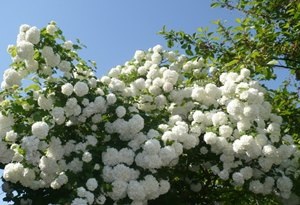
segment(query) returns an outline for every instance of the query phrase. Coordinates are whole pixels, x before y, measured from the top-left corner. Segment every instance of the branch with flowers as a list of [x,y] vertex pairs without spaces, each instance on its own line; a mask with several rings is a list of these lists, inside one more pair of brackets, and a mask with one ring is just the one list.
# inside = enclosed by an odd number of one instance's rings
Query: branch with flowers
[[265,98],[266,90],[256,81],[252,80],[250,71],[244,68],[238,72],[226,72],[209,68],[204,58],[190,59],[173,51],[167,51],[158,45],[146,51],[136,51],[133,59],[110,70],[107,75],[100,78],[95,77],[95,65],[82,60],[77,52],[82,46],[65,39],[62,32],[53,21],[45,28],[40,29],[26,25],[21,26],[16,45],[7,47],[13,62],[3,75],[0,109],[0,162],[3,168],[3,190],[6,194],[5,200],[17,204],[69,204],[73,205],[112,204],[129,204],[136,205],[169,203],[174,204],[209,204],[221,202],[229,203],[236,198],[246,203],[250,200],[268,200],[275,203],[280,198],[289,198],[292,193],[293,181],[299,174],[299,163],[300,153],[291,136],[282,134],[281,128],[282,118],[272,112],[272,106]]

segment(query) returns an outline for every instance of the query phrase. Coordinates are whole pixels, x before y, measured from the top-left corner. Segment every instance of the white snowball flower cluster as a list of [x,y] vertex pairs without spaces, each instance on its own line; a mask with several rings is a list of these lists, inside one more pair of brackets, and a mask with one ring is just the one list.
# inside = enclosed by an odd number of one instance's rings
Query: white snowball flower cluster
[[88,94],[89,88],[87,84],[83,82],[79,82],[81,81],[77,82],[74,86],[74,92],[77,96],[81,97],[87,94]]
[[46,61],[47,66],[54,67],[58,66],[60,62],[60,57],[59,55],[54,53],[53,48],[48,46],[45,46],[42,50],[41,52]]
[[[276,193],[285,199],[290,196],[293,185],[292,179],[297,170],[300,153],[290,136],[282,136],[281,125],[283,120],[273,113],[271,104],[265,100],[265,90],[255,81],[250,80],[250,70],[242,69],[239,73],[225,72],[218,75],[210,72],[202,58],[191,60],[184,56],[163,50],[162,46],[156,46],[146,51],[137,51],[132,60],[110,70],[107,76],[97,79],[91,67],[78,57],[73,42],[62,39],[56,43],[53,39],[59,29],[53,22],[46,27],[47,34],[43,34],[35,27],[24,25],[20,28],[17,45],[10,48],[11,54],[15,48],[14,62],[24,62],[22,68],[12,67],[5,71],[2,86],[8,93],[13,85],[18,85],[19,96],[12,93],[1,100],[0,129],[0,162],[5,165],[3,176],[5,180],[14,184],[18,183],[33,190],[46,189],[58,190],[64,189],[71,193],[64,203],[74,204],[104,204],[111,201],[121,204],[146,204],[150,200],[155,200],[172,189],[172,175],[166,177],[166,170],[177,170],[182,168],[182,160],[187,160],[184,166],[196,176],[200,169],[236,186],[247,189],[256,194],[266,194]],[[202,191],[203,183],[199,178],[188,179],[184,179],[194,194]],[[29,74],[35,77],[33,84],[23,89],[20,82],[24,76]],[[53,47],[44,44],[44,38],[52,39]],[[201,77],[210,74],[210,79]],[[189,76],[195,76],[194,80],[190,81]]]
[[32,126],[32,134],[37,137],[41,139],[45,139],[43,138],[47,137],[49,131],[49,127],[47,123],[43,122],[35,122]]
[[19,73],[15,70],[10,68],[6,70],[5,71],[3,75],[3,81],[1,85],[2,88],[4,89],[9,88],[15,85],[21,85],[21,77],[20,73]]

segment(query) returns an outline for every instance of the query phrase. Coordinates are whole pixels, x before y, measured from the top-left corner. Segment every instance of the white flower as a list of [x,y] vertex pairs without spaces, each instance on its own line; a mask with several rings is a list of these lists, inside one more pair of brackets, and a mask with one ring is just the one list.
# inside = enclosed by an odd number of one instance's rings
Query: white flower
[[135,159],[135,163],[139,166],[145,169],[156,169],[161,168],[162,164],[163,166],[161,159],[158,154],[147,154],[143,152],[137,154]]
[[118,156],[119,154],[119,162],[129,165],[133,165],[132,164],[134,161],[135,154],[131,149],[127,148],[123,148],[119,151]]
[[74,91],[77,96],[80,97],[84,96],[84,95],[88,94],[89,90],[89,89],[88,85],[84,82],[78,81],[74,86]]
[[204,136],[204,140],[207,144],[212,145],[216,143],[217,141],[217,135],[215,133],[211,132],[207,132]]
[[64,48],[68,50],[72,50],[73,49],[73,45],[72,41],[65,41],[63,45]]
[[87,163],[91,161],[92,159],[92,154],[90,152],[86,151],[86,153],[85,151],[82,157],[82,161],[86,162]]
[[7,148],[7,144],[3,142],[0,145],[0,162],[4,164],[8,164],[7,163],[11,162],[11,161],[14,156],[14,151],[10,149]]
[[266,176],[265,181],[263,185],[264,185],[264,190],[263,194],[270,194],[273,190],[274,184],[275,186],[275,181],[273,177],[267,177]]
[[242,168],[240,171],[240,173],[244,176],[242,177],[246,180],[250,179],[253,175],[253,169],[250,167],[249,166]]
[[242,70],[241,68],[240,75],[241,76],[244,78],[245,78],[249,77],[251,73],[250,70],[249,70],[245,68],[243,68]]
[[237,126],[238,130],[242,132],[245,131],[249,130],[250,129],[252,125],[250,121],[246,118],[242,119],[241,121],[237,122]]
[[118,106],[116,109],[116,113],[119,119],[120,118],[121,118],[125,116],[126,112],[126,108],[123,106]]
[[60,62],[60,57],[59,55],[54,53],[53,48],[48,46],[44,46],[41,52],[43,57],[45,58],[47,65],[49,68],[58,66]]
[[163,90],[168,93],[169,91],[170,93],[173,89],[173,84],[169,82],[165,82],[163,85]]
[[51,114],[53,117],[53,118],[58,125],[59,123],[59,125],[64,123],[66,118],[65,119],[64,113],[64,109],[61,107],[54,107],[51,112]]
[[90,205],[93,204],[93,203],[95,199],[95,197],[93,193],[89,191],[87,191],[85,197]]
[[233,132],[233,128],[231,126],[225,125],[223,125],[219,127],[219,135],[226,138],[229,138]]
[[96,146],[96,145],[98,141],[96,137],[92,135],[88,135],[87,137],[86,135],[87,143],[92,146]]
[[203,154],[203,155],[208,153],[208,149],[207,148],[203,146],[203,147],[200,148],[200,153]]
[[227,115],[223,112],[216,112],[218,113],[214,113],[212,116],[212,121],[214,126],[226,125],[224,124],[226,124],[228,120]]
[[47,138],[45,137],[47,136],[49,131],[49,127],[47,123],[46,122],[38,121],[40,122],[35,122],[32,126],[32,134],[37,137],[41,139]]
[[64,95],[70,96],[73,92],[73,88],[74,89],[72,84],[71,83],[67,83],[63,85],[62,84],[61,91]]
[[258,194],[263,193],[264,189],[263,191],[264,187],[263,184],[258,180],[253,180],[255,181],[251,181],[249,185],[249,190],[256,194]]
[[205,121],[206,120],[206,116],[202,111],[198,110],[196,110],[193,115],[194,122],[200,123]]
[[229,174],[228,170],[224,169],[225,170],[220,171],[218,174],[219,177],[224,180],[228,180],[229,178]]
[[251,105],[249,105],[244,107],[243,113],[245,116],[246,117],[251,118],[249,119],[253,119],[257,118],[258,114],[259,116],[259,110],[255,104]]
[[57,180],[57,182],[61,185],[63,185],[67,183],[68,181],[68,177],[65,172],[61,172],[56,180]]
[[46,173],[50,175],[52,175],[56,173],[59,169],[59,168],[58,164],[57,164],[55,159],[44,156],[40,159],[40,161],[38,167],[39,167],[41,171],[43,171],[46,175]]
[[24,168],[24,166],[20,163],[10,163],[6,165],[3,172],[3,178],[7,181],[9,181],[15,183],[19,181],[23,176],[22,176]]
[[134,169],[128,167],[123,164],[119,164],[115,166],[112,171],[112,176],[114,180],[120,180],[128,182],[129,181],[135,179],[139,176],[139,172],[134,170]]
[[106,199],[107,198],[103,195],[100,195],[100,196],[96,198],[96,202],[97,204],[101,204],[101,205],[105,203]]
[[119,91],[120,92],[124,91],[125,87],[125,83],[123,81],[116,78],[111,78],[111,80],[109,84],[109,87],[111,91],[115,92]]
[[62,60],[58,66],[59,69],[64,72],[69,72],[71,69],[71,63],[68,61]]
[[88,204],[87,200],[80,198],[76,198],[72,201],[71,205],[88,205]]
[[26,41],[28,41],[33,44],[35,44],[39,43],[40,39],[40,30],[36,27],[32,27],[26,31],[26,33],[25,37]]
[[38,70],[39,64],[36,60],[30,59],[32,60],[25,60],[26,70],[27,71],[29,72],[27,73],[36,72]]
[[58,30],[56,26],[52,24],[48,24],[50,25],[47,25],[46,29],[47,33],[51,34],[49,35],[54,35],[57,30]]
[[19,29],[19,31],[20,33],[25,32],[30,29],[30,26],[26,24],[22,24]]
[[147,199],[154,199],[158,197],[159,195],[159,183],[156,179],[156,178],[151,175],[146,175],[148,176],[145,176],[143,181],[142,181],[139,183],[143,186],[145,194]]
[[38,105],[39,105],[41,109],[46,110],[50,110],[52,108],[53,104],[53,102],[51,98],[49,98],[51,97],[47,98],[43,95],[40,95],[38,99]]
[[213,98],[217,98],[216,99],[220,97],[221,96],[221,92],[219,88],[214,84],[210,83],[208,83],[205,87],[205,91],[207,95]]
[[138,50],[137,50],[134,55],[134,59],[138,60],[136,61],[140,61],[144,58],[145,54],[144,51]]
[[161,157],[162,163],[166,166],[168,166],[171,162],[172,160],[176,159],[177,155],[174,148],[171,146],[166,146],[161,149],[160,149],[159,153],[160,159]]
[[244,105],[237,99],[234,99],[230,101],[227,106],[227,112],[231,115],[236,118],[242,114],[243,112]]
[[10,68],[6,70],[5,71],[3,75],[3,82],[5,82],[5,87],[3,88],[9,88],[13,86],[14,85],[21,85],[21,81],[22,77],[19,72],[18,72],[15,70],[11,68]]
[[163,47],[161,45],[157,45],[152,48],[153,52],[158,52],[158,53],[163,51]]
[[87,191],[86,190],[84,187],[78,187],[77,190],[77,195],[80,197],[84,198],[86,194]]
[[154,52],[151,57],[152,63],[155,64],[160,64],[161,60],[162,60],[162,56],[157,52]]
[[118,150],[117,150],[114,148],[107,148],[106,152],[103,152],[102,155],[102,160],[104,164],[105,165],[109,165],[113,166],[119,163],[120,159],[119,158]]
[[114,104],[117,100],[116,96],[114,95],[116,94],[111,93],[107,95],[106,98],[108,104],[110,105]]
[[289,178],[285,176],[281,176],[283,177],[278,178],[276,182],[277,187],[280,191],[283,198],[289,198],[290,194],[291,194],[291,190],[293,186],[292,180]]
[[111,184],[112,186],[112,192],[109,192],[108,195],[115,201],[119,200],[120,199],[125,198],[127,193],[126,194],[127,190],[128,183],[123,181],[115,181]]
[[17,138],[18,134],[12,130],[7,132],[6,131],[6,135],[5,140],[12,142],[15,142]]
[[34,48],[32,43],[25,41],[20,41],[17,45],[17,54],[21,59],[32,60],[33,58],[34,52]]
[[151,154],[157,154],[160,150],[161,146],[159,141],[156,139],[149,139],[151,140],[147,140],[144,145],[143,148],[146,153]]
[[240,186],[244,184],[244,179],[243,175],[239,172],[235,172],[234,174],[233,172],[232,178],[235,183],[235,184]]
[[83,167],[83,162],[78,159],[79,158],[75,158],[66,166],[68,166],[68,170],[69,170],[75,173],[81,172]]
[[166,69],[163,73],[163,80],[172,84],[173,85],[175,85],[178,79],[179,75],[176,71],[167,69],[167,71]]
[[158,183],[160,184],[159,191],[161,195],[167,193],[169,191],[170,187],[170,183],[166,180],[162,180]]
[[127,192],[129,198],[135,201],[135,200],[138,201],[142,201],[144,200],[146,196],[145,194],[144,187],[137,181],[130,181],[128,185]]
[[265,155],[263,156],[271,157],[275,157],[278,153],[277,148],[270,144],[266,145],[263,147],[262,153]]
[[98,187],[98,183],[96,179],[95,178],[91,178],[87,180],[86,185],[87,189],[91,191],[93,191]]

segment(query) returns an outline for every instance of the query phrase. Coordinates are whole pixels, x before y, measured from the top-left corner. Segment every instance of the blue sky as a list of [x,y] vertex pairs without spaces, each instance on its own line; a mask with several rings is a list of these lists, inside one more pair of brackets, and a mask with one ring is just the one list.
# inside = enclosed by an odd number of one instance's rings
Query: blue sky
[[80,1],[80,0],[67,1],[55,0],[50,1],[40,0],[22,1],[10,0],[0,2],[0,25],[2,25],[0,43],[0,75],[2,76],[3,70],[7,68],[11,62],[9,55],[6,52],[7,45],[15,43],[16,36],[20,25],[25,23],[32,26],[43,27],[52,20],[56,21],[59,27],[63,30],[66,37],[74,41],[78,37],[88,48],[81,52],[82,56],[87,60],[89,59],[94,60],[98,63],[98,75],[103,75],[112,67],[131,59],[136,49],[147,49],[158,44],[165,45],[164,39],[156,33],[165,25],[170,29],[181,30],[191,33],[196,31],[199,26],[209,26],[213,20],[220,19],[234,20],[237,15],[225,10],[210,8],[210,0],[199,1],[199,0],[176,1],[172,0],[153,0],[149,1],[133,0],[126,1],[122,0],[101,1],[97,0]]

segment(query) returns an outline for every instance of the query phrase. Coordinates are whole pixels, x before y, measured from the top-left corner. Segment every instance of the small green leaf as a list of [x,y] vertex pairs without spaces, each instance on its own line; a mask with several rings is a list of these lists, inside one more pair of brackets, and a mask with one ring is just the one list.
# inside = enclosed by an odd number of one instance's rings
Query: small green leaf
[[229,67],[233,65],[238,63],[240,61],[237,59],[235,59],[225,64],[225,67]]

